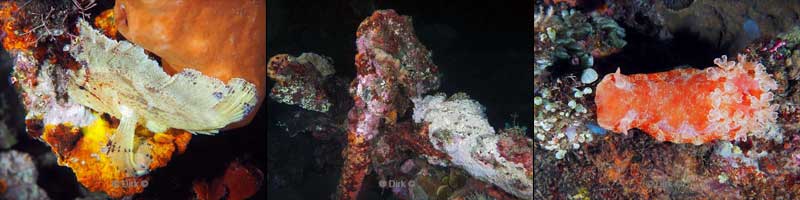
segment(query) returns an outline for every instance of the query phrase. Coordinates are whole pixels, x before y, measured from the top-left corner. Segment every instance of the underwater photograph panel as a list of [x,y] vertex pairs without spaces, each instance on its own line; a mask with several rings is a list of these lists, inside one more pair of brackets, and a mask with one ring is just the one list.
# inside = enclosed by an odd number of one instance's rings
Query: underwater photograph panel
[[800,57],[800,2],[779,0],[746,1],[680,0],[534,0],[533,19],[533,69],[534,199],[795,199],[800,193],[798,174],[800,167],[799,103]]
[[0,4],[0,39],[2,43],[0,54],[0,176],[0,199],[266,199],[266,106],[262,106],[267,96],[266,1],[222,1],[202,0],[178,1],[109,0],[2,0]]
[[268,56],[269,96],[266,102],[268,109],[268,199],[533,199],[533,136],[530,127],[532,120],[532,88],[530,38],[530,2],[514,5],[491,1],[294,1],[268,0]]

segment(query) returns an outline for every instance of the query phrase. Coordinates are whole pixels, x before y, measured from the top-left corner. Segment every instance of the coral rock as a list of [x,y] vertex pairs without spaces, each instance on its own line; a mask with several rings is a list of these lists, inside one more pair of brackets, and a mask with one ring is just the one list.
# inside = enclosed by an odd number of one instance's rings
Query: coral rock
[[364,120],[358,120],[358,133],[369,139],[376,134],[380,119],[386,119],[392,123],[392,116],[396,116],[403,112],[406,106],[402,105],[411,97],[417,97],[426,92],[438,88],[439,84],[437,75],[438,69],[431,59],[431,55],[428,51],[416,38],[410,18],[398,15],[394,10],[379,10],[360,24],[357,33],[357,46],[359,52],[356,56],[357,76],[351,85],[351,92],[355,100],[355,108],[350,112],[356,112],[359,116],[363,115]]
[[109,10],[104,11],[99,15],[95,18],[94,25],[100,29],[107,36],[115,39],[117,38],[117,34],[118,32],[116,27],[114,15],[114,11],[113,9],[109,9]]
[[361,23],[356,33],[358,53],[355,58],[357,75],[351,84],[350,92],[354,100],[354,107],[348,112],[348,147],[343,151],[346,158],[337,193],[338,199],[356,199],[365,175],[368,170],[369,159],[366,154],[369,146],[367,142],[379,133],[382,123],[394,124],[397,118],[405,112],[412,97],[417,97],[431,90],[438,88],[439,82],[437,75],[438,67],[432,62],[430,52],[420,43],[416,37],[410,18],[398,15],[394,10],[379,10]]
[[597,120],[601,127],[617,132],[625,133],[632,128],[639,128],[660,141],[700,144],[720,139],[725,140],[743,139],[749,135],[767,138],[779,137],[775,124],[777,116],[776,105],[770,104],[773,97],[771,90],[775,90],[778,86],[760,63],[748,62],[743,55],[738,57],[738,62],[728,61],[726,56],[713,60],[717,66],[701,70],[690,68],[650,74],[623,75],[619,71],[605,76],[596,88]]
[[[8,128],[5,121],[0,118],[0,149],[7,149],[12,147],[13,146],[17,143],[16,132],[13,131]],[[1,109],[0,109],[0,112],[7,112]],[[0,103],[3,103],[2,99],[1,101],[0,99]]]
[[50,199],[45,191],[37,185],[38,172],[32,157],[26,153],[13,150],[1,153],[0,154],[0,199],[21,200],[26,199],[37,200]]
[[336,71],[330,63],[330,59],[313,53],[304,53],[297,57],[286,54],[277,55],[271,58],[268,65],[268,76],[278,82],[271,90],[270,97],[279,102],[293,105],[297,105],[305,109],[321,112],[327,112],[331,105],[323,86],[324,81]]
[[0,38],[2,38],[3,48],[8,51],[28,50],[36,44],[36,39],[34,34],[24,34],[30,31],[30,29],[26,27],[20,27],[19,19],[24,19],[24,13],[19,12],[20,8],[14,1],[8,1],[0,3],[0,25],[2,25],[0,32]]
[[222,177],[218,177],[210,181],[197,180],[193,182],[193,186],[197,199],[202,200],[217,200],[227,196],[227,199],[236,200],[247,199],[256,193],[260,188],[264,177],[262,172],[257,168],[234,161],[228,165],[224,175]]

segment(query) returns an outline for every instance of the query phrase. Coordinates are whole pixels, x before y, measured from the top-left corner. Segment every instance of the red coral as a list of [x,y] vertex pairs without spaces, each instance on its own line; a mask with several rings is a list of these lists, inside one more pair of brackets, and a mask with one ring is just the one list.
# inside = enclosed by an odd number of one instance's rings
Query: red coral
[[74,148],[76,144],[83,136],[83,134],[79,128],[77,127],[66,126],[62,124],[59,124],[54,126],[48,127],[52,130],[48,130],[49,135],[45,139],[52,148],[57,149],[55,152],[60,153],[59,156],[63,159],[68,156],[63,153],[69,152]]
[[565,3],[569,5],[570,7],[574,7],[578,5],[579,4],[579,0],[544,0],[545,4],[552,5],[556,5],[560,3]]
[[244,165],[238,162],[234,162],[229,165],[223,178],[223,182],[227,187],[229,195],[229,199],[245,199],[255,194],[260,188],[263,177],[263,173],[258,168],[248,165]]
[[204,200],[215,200],[222,199],[227,193],[227,199],[236,200],[247,199],[256,193],[261,186],[263,178],[263,173],[256,167],[249,165],[242,164],[238,161],[231,162],[222,177],[218,177],[209,182],[197,180],[193,182],[193,186],[197,199]]
[[20,27],[18,19],[24,19],[24,13],[19,13],[19,8],[15,2],[8,1],[6,2],[0,3],[0,25],[2,25],[0,32],[6,37],[2,37],[3,48],[8,51],[24,51],[29,50],[37,43],[33,33],[30,32],[30,28],[24,27],[26,28]]
[[428,125],[426,124],[417,128],[413,127],[412,123],[407,122],[398,124],[390,128],[387,134],[388,139],[392,144],[394,146],[404,147],[415,152],[415,153],[428,156],[439,159],[449,160],[450,158],[448,155],[434,148],[430,141],[428,133]]
[[531,140],[522,135],[510,134],[506,134],[501,136],[497,144],[498,151],[502,157],[512,162],[522,164],[528,172],[532,173],[533,167],[533,156],[532,145]]
[[193,188],[195,193],[198,200],[218,200],[224,198],[225,191],[224,184],[222,184],[221,179],[218,178],[209,183],[205,181],[201,181],[197,180],[193,182]]
[[368,145],[364,138],[352,132],[348,132],[348,144],[343,153],[346,158],[342,171],[342,173],[337,190],[337,195],[338,199],[356,199],[367,172],[370,161],[367,155]]
[[108,37],[116,39],[117,37],[117,33],[118,33],[115,22],[114,14],[114,10],[113,9],[109,9],[102,12],[95,19],[94,25],[100,29]]
[[8,186],[7,186],[6,182],[2,179],[0,179],[0,195],[6,192]]

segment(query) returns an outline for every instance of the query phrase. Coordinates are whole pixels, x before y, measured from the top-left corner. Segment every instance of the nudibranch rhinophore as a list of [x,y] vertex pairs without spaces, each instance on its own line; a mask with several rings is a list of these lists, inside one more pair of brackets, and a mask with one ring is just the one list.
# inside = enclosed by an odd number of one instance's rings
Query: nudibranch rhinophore
[[114,41],[90,26],[88,22],[80,20],[78,24],[80,35],[71,43],[70,54],[83,66],[76,71],[68,71],[67,91],[72,100],[97,112],[106,113],[119,120],[119,125],[103,150],[118,166],[130,175],[140,175],[148,173],[148,163],[135,156],[135,133],[137,124],[141,124],[151,132],[162,133],[171,128],[184,130],[197,134],[213,134],[228,125],[239,121],[249,114],[257,101],[256,90],[253,84],[239,78],[232,78],[226,83],[218,79],[207,76],[197,70],[187,69],[170,76],[153,60],[149,58],[142,48],[125,41]]
[[597,86],[595,100],[597,107],[597,120],[600,127],[625,134],[630,128],[638,128],[660,141],[668,141],[678,143],[692,143],[697,145],[717,140],[743,140],[749,135],[760,137],[780,137],[776,124],[777,116],[777,105],[771,104],[773,97],[772,91],[777,88],[776,82],[760,63],[747,61],[744,55],[738,55],[738,62],[730,61],[724,55],[713,62],[718,66],[702,69],[687,68],[649,74],[622,75],[618,69],[616,73],[606,75]]

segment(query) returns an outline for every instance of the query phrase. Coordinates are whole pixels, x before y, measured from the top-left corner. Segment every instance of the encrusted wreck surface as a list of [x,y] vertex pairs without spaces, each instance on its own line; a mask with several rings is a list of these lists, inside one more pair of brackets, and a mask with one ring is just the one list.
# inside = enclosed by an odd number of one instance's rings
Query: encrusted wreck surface
[[327,92],[323,86],[325,80],[336,72],[329,58],[313,53],[304,53],[297,57],[286,54],[282,54],[274,56],[269,60],[267,72],[269,77],[277,82],[270,92],[270,98],[279,102],[302,107],[302,108],[319,112],[327,112],[331,106]]
[[355,58],[357,71],[357,75],[351,84],[350,92],[353,97],[355,106],[349,111],[348,146],[344,151],[346,158],[337,193],[339,199],[356,199],[362,183],[368,169],[369,159],[367,159],[368,141],[381,132],[382,124],[394,124],[399,116],[404,114],[410,103],[410,97],[417,97],[426,92],[438,88],[437,66],[432,62],[430,53],[416,38],[410,18],[398,15],[394,10],[379,10],[361,23],[356,34],[358,53]]

